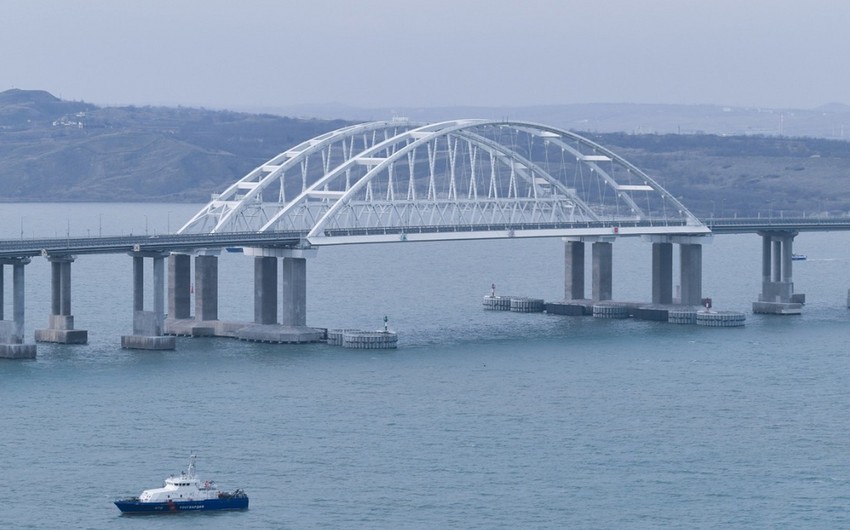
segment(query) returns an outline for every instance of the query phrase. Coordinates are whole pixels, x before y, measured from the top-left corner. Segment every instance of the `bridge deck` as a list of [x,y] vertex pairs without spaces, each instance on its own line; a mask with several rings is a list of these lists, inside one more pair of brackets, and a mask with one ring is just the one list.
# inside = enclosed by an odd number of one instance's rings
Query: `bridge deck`
[[771,217],[769,218],[719,218],[703,219],[704,224],[709,227],[714,234],[756,233],[764,231],[841,231],[850,230],[850,217],[827,218],[821,217],[796,217],[782,218]]
[[[235,232],[208,234],[179,234],[143,235],[67,238],[43,238],[0,241],[0,258],[14,258],[47,255],[185,251],[207,248],[222,248],[232,246],[247,246],[293,248],[304,242],[307,232]],[[487,234],[487,238],[511,238],[514,231],[523,232],[525,237],[533,237],[533,233],[539,231],[541,237],[564,236],[559,231],[575,232],[579,235],[585,231],[590,235],[599,235],[599,229],[610,230],[610,235],[629,236],[657,233],[659,229],[674,229],[677,234],[688,230],[684,222],[668,222],[625,220],[567,223],[521,223],[466,226],[446,225],[382,228],[361,228],[326,230],[325,237],[351,243],[386,241],[379,236],[415,234],[443,234],[442,239],[466,239],[462,234]],[[850,218],[809,218],[714,218],[703,221],[713,234],[756,233],[766,231],[850,231]],[[702,233],[695,227],[694,233]]]
[[115,253],[173,251],[190,250],[204,248],[220,248],[235,246],[294,247],[300,242],[304,234],[293,232],[234,232],[219,234],[170,234],[147,236],[116,236],[73,238],[26,239],[0,241],[0,257],[28,257],[40,255],[85,254],[102,254]]

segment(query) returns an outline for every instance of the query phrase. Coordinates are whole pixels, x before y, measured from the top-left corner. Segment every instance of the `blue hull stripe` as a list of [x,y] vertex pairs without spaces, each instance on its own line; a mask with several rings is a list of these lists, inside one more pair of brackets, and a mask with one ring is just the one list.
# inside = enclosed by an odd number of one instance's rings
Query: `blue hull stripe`
[[198,500],[199,501],[165,502],[114,501],[115,505],[124,513],[141,514],[170,513],[192,511],[225,510],[234,510],[247,509],[249,502],[247,497],[241,497],[239,498]]

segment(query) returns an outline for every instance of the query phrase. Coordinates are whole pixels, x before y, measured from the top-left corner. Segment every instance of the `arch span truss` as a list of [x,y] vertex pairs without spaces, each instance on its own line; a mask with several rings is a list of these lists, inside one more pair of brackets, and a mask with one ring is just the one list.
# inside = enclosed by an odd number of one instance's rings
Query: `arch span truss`
[[572,132],[535,123],[468,119],[422,125],[400,120],[359,124],[333,131],[301,143],[261,165],[214,198],[180,229],[180,233],[200,233],[285,231],[299,233],[310,245],[409,240],[434,240],[513,237],[675,234],[704,234],[710,230],[651,177],[612,151]]

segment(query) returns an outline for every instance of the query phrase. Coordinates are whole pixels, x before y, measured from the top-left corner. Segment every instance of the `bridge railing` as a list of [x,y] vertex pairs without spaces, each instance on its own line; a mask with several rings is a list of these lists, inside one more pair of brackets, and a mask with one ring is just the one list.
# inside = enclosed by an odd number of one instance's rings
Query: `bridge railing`
[[290,247],[298,244],[307,232],[271,231],[268,232],[233,232],[209,234],[169,234],[149,236],[118,236],[59,238],[40,238],[0,241],[0,257],[25,257],[43,254],[61,254],[116,253],[138,251],[161,251],[206,248],[221,248],[229,246],[279,246]]
[[703,223],[715,233],[738,233],[774,230],[819,231],[842,230],[850,230],[850,217],[812,217],[786,217],[714,218],[704,219]]
[[326,229],[323,234],[330,237],[409,234],[444,233],[477,232],[493,232],[537,230],[619,228],[632,228],[670,226],[684,226],[688,223],[683,220],[605,220],[603,221],[510,223],[459,225],[400,226],[392,227],[378,227]]

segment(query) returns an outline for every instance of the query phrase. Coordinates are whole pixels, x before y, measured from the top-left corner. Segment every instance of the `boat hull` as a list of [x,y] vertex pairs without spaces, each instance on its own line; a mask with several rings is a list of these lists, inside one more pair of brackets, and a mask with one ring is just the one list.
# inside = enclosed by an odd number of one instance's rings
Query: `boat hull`
[[234,510],[244,510],[248,508],[249,501],[247,496],[241,497],[224,498],[188,501],[173,502],[143,502],[136,500],[120,500],[114,502],[121,512],[127,514],[158,514],[203,511]]

